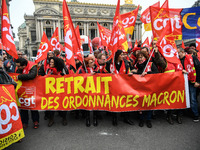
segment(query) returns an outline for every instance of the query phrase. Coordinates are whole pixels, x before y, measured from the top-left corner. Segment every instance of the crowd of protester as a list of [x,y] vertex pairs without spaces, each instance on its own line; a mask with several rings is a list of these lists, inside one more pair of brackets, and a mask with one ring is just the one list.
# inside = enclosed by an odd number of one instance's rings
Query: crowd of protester
[[[28,60],[27,55],[24,55],[21,51],[17,51],[18,56],[19,58],[17,60],[13,59],[8,59],[5,50],[0,55],[3,56],[0,60],[0,84],[6,83],[16,85],[7,73],[19,73],[17,79],[23,81],[32,80],[39,75],[43,76],[48,75],[82,74],[87,73],[93,75],[99,73],[126,74],[130,76],[134,74],[138,74],[144,77],[146,74],[165,73],[178,71],[182,71],[184,73],[188,73],[190,99],[191,103],[191,108],[193,115],[193,121],[198,123],[199,119],[198,105],[197,96],[199,92],[200,80],[200,53],[196,49],[196,45],[192,43],[190,46],[183,49],[178,47],[178,52],[180,60],[182,65],[179,65],[168,62],[165,59],[159,52],[158,48],[156,45],[156,41],[153,41],[151,47],[152,48],[144,47],[140,47],[140,42],[137,47],[127,51],[119,50],[115,53],[113,60],[108,57],[112,54],[102,48],[97,48],[94,53],[84,57],[84,64],[80,55],[75,55],[74,57],[76,65],[76,69],[65,61],[65,57],[61,55],[59,50],[49,51],[46,59],[37,64]],[[91,125],[90,116],[93,116],[93,125],[96,126],[98,125],[98,118],[102,117],[100,111],[93,111],[93,115],[90,115],[92,111],[76,110],[74,112],[77,119],[81,116],[85,118],[86,124],[88,127]],[[138,111],[139,125],[142,128],[146,122],[148,128],[152,127],[151,119],[156,115],[156,111],[148,110],[150,111]],[[177,123],[182,124],[182,110],[166,110],[166,118],[169,124],[174,124],[173,115],[176,114]],[[54,123],[55,111],[45,111],[44,119],[48,120],[48,126],[51,127]],[[20,112],[23,125],[24,129],[27,128],[29,119],[28,110],[21,109]],[[39,126],[39,112],[36,110],[31,110],[31,117],[36,130]],[[122,112],[121,115],[125,123],[132,125],[134,124],[131,116],[131,112]],[[64,126],[67,125],[67,111],[58,111],[58,112],[62,118],[62,123]],[[113,112],[109,114],[112,116],[112,124],[117,127],[118,121],[119,119],[117,113]],[[152,56],[149,61],[148,61],[152,51],[154,48],[154,52]],[[190,72],[188,72],[188,65],[190,68]]]

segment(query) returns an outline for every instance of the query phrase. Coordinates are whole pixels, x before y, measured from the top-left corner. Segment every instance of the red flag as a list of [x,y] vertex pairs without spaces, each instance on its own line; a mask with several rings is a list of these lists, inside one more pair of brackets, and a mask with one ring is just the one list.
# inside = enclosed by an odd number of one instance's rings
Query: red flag
[[138,7],[134,10],[130,12],[123,14],[121,16],[122,23],[126,34],[131,34],[132,36],[134,29],[134,28],[137,18],[139,8],[139,4]]
[[127,48],[126,51],[128,48],[128,46],[126,37],[124,29],[122,25],[122,23],[119,11],[120,7],[120,0],[118,0],[118,3],[116,9],[115,16],[113,20],[113,27],[112,31],[111,38],[108,48],[112,51],[112,56],[114,56],[114,54],[117,50],[118,49],[125,49],[123,48],[124,46],[122,45],[127,44]]
[[111,32],[110,30],[102,26],[97,22],[98,27],[100,36],[101,37],[101,41],[103,46],[108,46],[109,42],[110,42]]
[[137,38],[134,45],[134,48],[138,47]]
[[7,9],[6,1],[4,0],[2,2],[2,8],[1,23],[1,30],[2,42],[3,44],[6,48],[6,52],[12,56],[16,59],[18,59],[18,57],[14,41],[10,24],[9,15]]
[[129,35],[128,41],[128,45],[129,49],[132,49],[132,42],[131,35]]
[[51,45],[44,31],[43,33],[42,40],[41,41],[38,52],[37,53],[37,54],[36,58],[35,63],[37,63],[43,60],[47,57],[47,54],[50,49],[52,49],[51,46]]
[[168,62],[180,64],[180,59],[178,57],[178,53],[176,45],[174,38],[174,37],[171,26],[171,22],[169,21],[163,31],[156,45],[158,46],[159,50],[159,51],[164,57]]
[[61,50],[59,40],[58,27],[57,27],[52,36],[50,40],[50,43],[53,51],[56,50],[62,51]]
[[199,52],[200,50],[200,38],[196,38],[196,48]]
[[150,48],[149,40],[148,36],[141,46],[142,47],[146,47]]
[[182,38],[182,23],[183,25],[180,13],[183,10],[181,9],[170,9],[162,8],[150,7],[151,20],[152,28],[154,39],[156,39],[161,36],[162,32],[164,29],[166,25],[169,21],[170,19],[173,35],[175,36],[175,40],[181,40]]
[[77,53],[79,51],[80,47],[80,45],[77,38],[73,24],[68,8],[67,4],[65,0],[63,0],[63,13],[64,29],[64,43],[65,47],[66,61],[70,64],[75,68],[76,68],[74,57],[74,53]]
[[80,36],[79,25],[75,28],[75,31],[78,41],[81,46],[79,50],[78,49],[78,53],[82,52],[83,51],[82,46],[82,44]]
[[169,8],[169,4],[168,0],[166,0],[161,7],[162,8]]
[[[151,26],[151,22],[150,13],[149,6],[141,15],[140,21],[141,20],[143,24],[144,22],[144,27],[145,31],[151,31],[152,30]],[[154,7],[160,7],[160,1],[152,5]]]
[[184,50],[185,48],[185,46],[183,41],[182,39],[182,44],[181,46]]
[[90,54],[94,53],[93,52],[93,49],[91,40],[88,35],[88,46],[90,50]]
[[65,47],[64,49],[63,45],[60,44],[60,48],[64,53],[65,51]]

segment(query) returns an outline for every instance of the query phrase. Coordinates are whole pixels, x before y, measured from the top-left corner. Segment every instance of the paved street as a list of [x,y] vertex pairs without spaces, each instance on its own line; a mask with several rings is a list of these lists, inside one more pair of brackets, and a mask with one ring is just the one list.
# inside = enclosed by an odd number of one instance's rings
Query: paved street
[[104,112],[102,113],[103,119],[99,121],[98,127],[90,126],[92,127],[85,127],[85,120],[83,119],[76,120],[73,113],[68,113],[68,126],[63,126],[61,122],[61,117],[56,114],[55,117],[55,124],[51,127],[47,127],[48,121],[43,120],[44,113],[40,111],[40,127],[37,129],[33,129],[32,124],[33,123],[29,123],[29,127],[25,130],[25,137],[21,143],[16,143],[7,148],[7,150],[73,150],[90,150],[88,149],[97,150],[128,150],[133,149],[140,150],[149,150],[153,149],[164,150],[168,149],[171,150],[200,150],[200,123],[194,123],[191,118],[186,114],[183,118],[183,124],[179,124],[175,121],[174,125],[170,125],[166,122],[164,113],[160,112],[156,119],[152,120],[153,126],[154,127],[150,129],[145,126],[141,128],[138,125],[138,121],[137,117],[133,113],[132,118],[136,124],[132,126],[122,122],[122,118],[119,116],[120,121],[117,127],[112,126],[111,121],[111,117]]

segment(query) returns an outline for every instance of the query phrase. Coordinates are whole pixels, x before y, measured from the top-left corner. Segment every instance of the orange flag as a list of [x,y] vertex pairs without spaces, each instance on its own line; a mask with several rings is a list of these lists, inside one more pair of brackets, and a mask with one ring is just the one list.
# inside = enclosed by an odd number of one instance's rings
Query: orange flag
[[[10,24],[9,15],[7,9],[6,1],[4,0],[2,0],[2,7],[1,24],[1,34],[3,47],[4,45],[6,48],[6,52],[16,59],[18,59],[18,57],[14,41]],[[2,50],[2,47],[1,48]]]
[[66,61],[75,68],[76,68],[74,57],[74,53],[77,53],[79,51],[80,47],[80,45],[77,38],[73,24],[68,8],[67,4],[65,0],[63,0],[63,13],[64,29],[64,42],[66,58]]
[[[116,9],[115,16],[113,20],[113,27],[112,31],[111,38],[108,48],[109,49],[112,51],[112,56],[113,58],[114,54],[117,50],[118,49],[126,50],[128,49],[128,45],[124,29],[122,23],[120,13],[119,11],[120,7],[120,0],[118,0],[118,3]],[[127,44],[127,49],[124,49],[124,48],[123,44],[124,45]]]
[[149,39],[148,37],[147,37],[141,46],[142,47],[146,47],[150,48]]
[[93,52],[93,49],[91,40],[88,35],[88,46],[90,50],[90,54],[94,53]]
[[166,0],[161,7],[162,8],[169,8],[169,4],[168,0]]
[[110,30],[102,26],[97,22],[98,27],[100,36],[101,37],[101,41],[103,46],[108,46],[109,42],[110,42],[111,32]]
[[[149,6],[141,15],[140,21],[141,20],[143,24],[144,22],[144,27],[145,31],[151,31],[152,30],[151,26],[151,22],[150,13]],[[160,7],[160,1],[152,5],[154,7]]]
[[56,50],[62,51],[61,50],[59,41],[58,28],[59,27],[57,27],[50,40],[51,46],[53,51]]
[[185,48],[185,46],[183,41],[182,39],[182,44],[181,46],[184,50]]
[[50,49],[52,49],[51,45],[45,33],[46,32],[43,32],[43,36],[39,47],[39,50],[38,50],[36,58],[35,63],[37,63],[45,59],[46,57],[47,59],[47,54]]
[[169,21],[163,31],[156,45],[158,46],[159,50],[159,51],[164,57],[167,61],[172,63],[181,64],[180,61],[180,59],[178,57],[178,53],[174,37],[171,26],[171,22]]
[[137,38],[134,45],[134,47],[135,49],[138,45]]
[[121,15],[122,24],[124,28],[126,34],[131,34],[132,36],[134,29],[134,28],[137,18],[139,8],[139,4],[138,7],[134,10],[132,11]]
[[75,31],[78,41],[80,45],[80,50],[79,48],[78,53],[81,53],[83,50],[81,45],[82,45],[80,36],[79,25],[75,28]]

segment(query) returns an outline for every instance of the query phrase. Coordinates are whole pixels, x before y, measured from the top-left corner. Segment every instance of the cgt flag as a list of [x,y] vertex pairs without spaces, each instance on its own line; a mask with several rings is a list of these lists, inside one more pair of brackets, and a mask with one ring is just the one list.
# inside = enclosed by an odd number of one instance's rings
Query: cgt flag
[[131,34],[132,36],[134,29],[134,28],[137,18],[139,8],[139,4],[138,7],[134,10],[132,11],[121,15],[122,24],[124,28],[126,34]]
[[111,32],[110,30],[102,26],[97,22],[98,27],[100,36],[101,38],[101,42],[103,46],[108,46],[109,42],[110,42]]
[[181,40],[182,38],[182,24],[180,12],[183,10],[181,9],[172,9],[162,8],[152,7],[151,5],[150,9],[151,21],[152,28],[154,39],[156,39],[156,40],[161,36],[162,32],[166,26],[170,19],[172,30],[175,40]]
[[6,1],[4,0],[2,2],[2,6],[1,23],[1,32],[2,36],[1,34],[2,42],[3,46],[7,47],[6,48],[6,52],[12,56],[16,59],[18,59],[18,57],[14,41],[10,24],[9,15],[7,9]]
[[53,51],[56,50],[62,51],[61,50],[59,40],[58,27],[57,27],[53,34],[51,40],[50,38],[50,43]]
[[51,45],[44,31],[43,34],[43,35],[39,48],[36,58],[35,63],[37,63],[43,60],[47,57],[47,54],[50,49],[52,49]]
[[200,25],[199,21],[200,15],[200,7],[193,7],[191,8],[186,8],[181,11],[182,21],[183,22],[182,33],[183,39],[191,39],[200,38]]
[[91,40],[88,35],[88,46],[90,50],[90,54],[93,54],[93,49]]
[[21,120],[20,115],[16,101],[15,97],[15,93],[14,86],[12,85],[5,85],[1,84],[0,87],[0,94],[1,92],[0,101],[0,149],[3,149],[14,143],[18,141],[24,137],[24,133]]
[[163,56],[166,60],[166,61],[177,64],[181,64],[180,59],[178,57],[178,53],[174,37],[173,32],[172,34],[171,22],[169,21],[163,31],[156,45],[158,46],[159,51]]
[[[145,31],[151,31],[152,30],[151,25],[150,11],[148,7],[141,15],[140,21],[141,20],[143,24],[144,22],[144,27]],[[160,5],[160,1],[152,5],[154,7],[158,7],[159,9]]]
[[63,14],[64,30],[64,42],[66,58],[67,63],[68,63],[74,67],[76,70],[76,67],[74,57],[74,53],[77,53],[80,49],[80,44],[77,37],[70,14],[66,1],[67,0],[63,0]]
[[111,38],[108,48],[109,49],[112,51],[112,56],[113,58],[114,54],[117,50],[118,49],[128,50],[128,45],[124,29],[122,23],[120,13],[119,11],[120,7],[120,0],[118,0],[118,3],[116,9],[115,16],[113,20],[113,26],[112,31]]
[[142,47],[146,47],[150,48],[149,40],[148,36],[141,46]]

